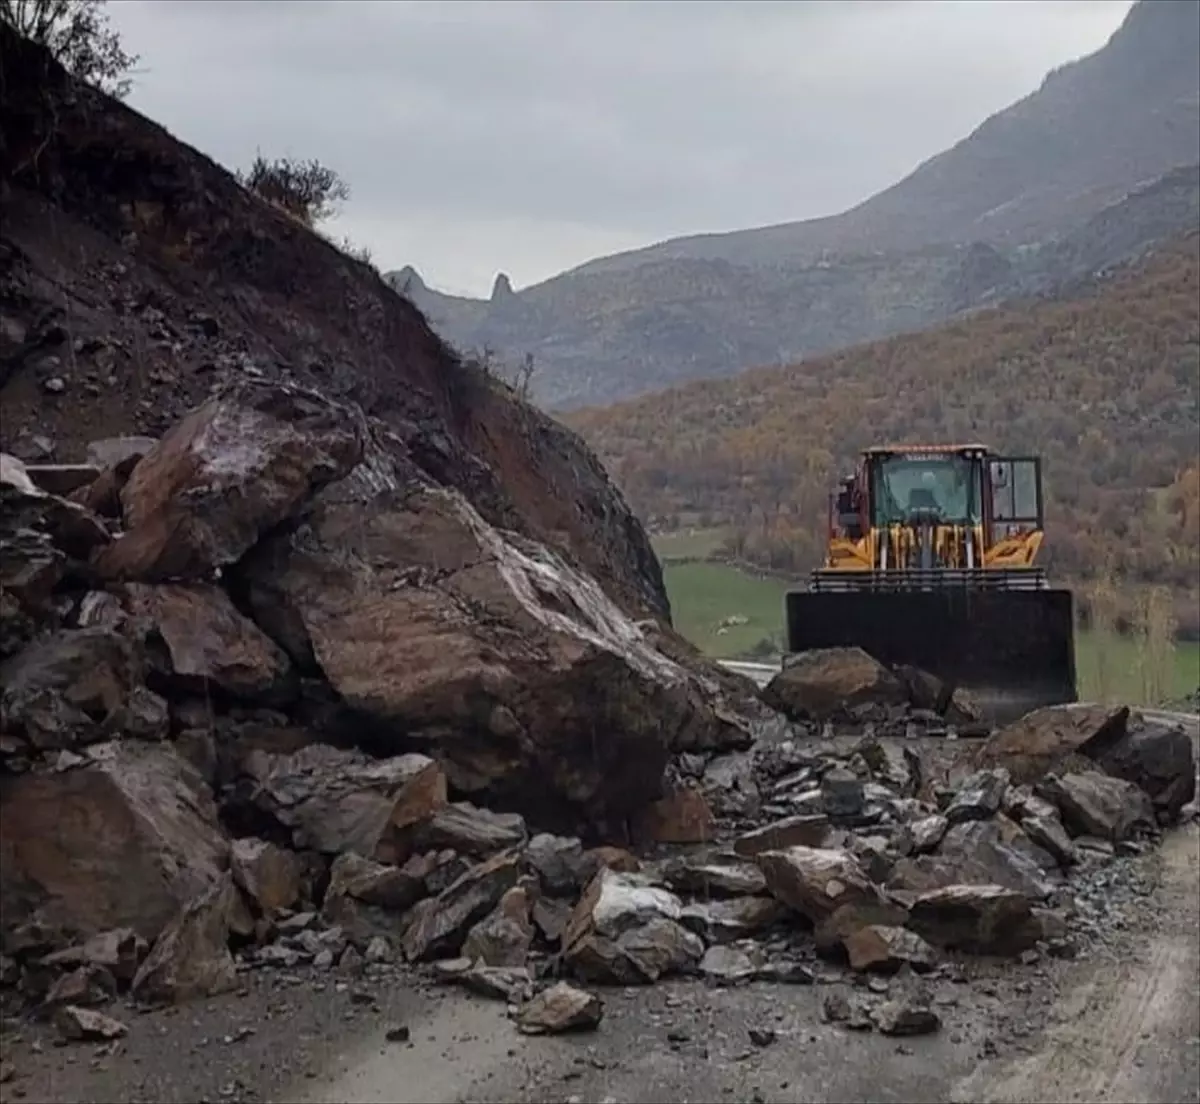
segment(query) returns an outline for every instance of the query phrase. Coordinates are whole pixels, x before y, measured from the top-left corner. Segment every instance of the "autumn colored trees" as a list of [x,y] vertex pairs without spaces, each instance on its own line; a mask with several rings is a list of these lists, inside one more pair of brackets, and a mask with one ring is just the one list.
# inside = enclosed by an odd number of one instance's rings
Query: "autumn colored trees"
[[1045,563],[1054,578],[1081,587],[1085,605],[1087,583],[1109,572],[1124,584],[1165,586],[1174,597],[1181,629],[1200,631],[1200,235],[1194,234],[1067,300],[1030,303],[979,313],[948,326],[873,343],[792,366],[751,371],[730,379],[699,382],[634,401],[564,416],[596,448],[648,526],[665,531],[688,526],[726,526],[729,553],[765,567],[799,575],[820,562],[828,492],[862,447],[892,441],[981,441],[997,450],[1042,455],[1048,512]]

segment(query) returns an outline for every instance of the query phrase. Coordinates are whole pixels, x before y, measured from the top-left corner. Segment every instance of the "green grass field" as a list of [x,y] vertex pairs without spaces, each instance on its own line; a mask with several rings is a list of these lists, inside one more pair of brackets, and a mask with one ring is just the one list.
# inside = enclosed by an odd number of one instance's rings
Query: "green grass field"
[[[712,563],[663,564],[676,630],[714,658],[745,657],[765,648],[762,641],[773,641],[777,649],[782,643],[782,611],[786,584],[780,580],[759,578],[727,565]],[[1076,654],[1080,698],[1087,700],[1115,700],[1136,704],[1156,704],[1145,700],[1147,679],[1140,661],[1141,652],[1135,639],[1099,635],[1077,629]],[[1180,698],[1200,686],[1200,645],[1182,642],[1175,646],[1168,670],[1157,680],[1167,688],[1166,698]],[[720,625],[727,618],[745,618],[745,624]]]

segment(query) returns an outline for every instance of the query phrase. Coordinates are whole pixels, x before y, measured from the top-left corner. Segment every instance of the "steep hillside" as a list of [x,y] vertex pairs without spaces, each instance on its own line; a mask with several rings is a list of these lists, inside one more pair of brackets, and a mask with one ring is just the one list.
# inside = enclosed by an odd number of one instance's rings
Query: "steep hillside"
[[883,193],[836,218],[675,241],[595,261],[514,295],[503,280],[488,301],[441,296],[408,270],[398,275],[441,333],[462,347],[492,348],[511,364],[532,353],[537,365],[533,395],[550,409],[604,403],[693,379],[729,376],[749,366],[786,362],[947,320],[958,312],[1013,295],[1044,291],[1124,260],[1154,242],[1196,224],[1200,153],[1200,2],[1138,3],[1104,50],[1052,73],[1037,92],[985,122],[974,134]]
[[597,448],[642,516],[658,527],[728,525],[734,552],[766,566],[801,572],[818,561],[829,487],[862,446],[892,440],[983,440],[1000,449],[1038,452],[1044,457],[1049,509],[1048,564],[1053,572],[1071,579],[1094,577],[1111,565],[1132,580],[1168,585],[1180,599],[1181,615],[1195,620],[1195,593],[1200,561],[1200,234],[1194,232],[1132,266],[1116,271],[1075,298],[987,311],[952,325],[863,346],[788,368],[753,370],[731,380],[701,382],[608,408],[579,411],[567,418]]
[[456,359],[415,308],[372,271],[240,187],[228,172],[131,109],[71,82],[45,55],[0,24],[0,100],[4,101],[3,161],[15,169],[0,180],[0,448],[28,459],[81,460],[88,440],[120,433],[159,433],[219,384],[243,375],[315,385],[333,397],[351,399],[394,426],[430,477],[463,491],[488,520],[550,543],[594,575],[631,612],[668,613],[660,572],[645,535],[595,458],[576,437]]

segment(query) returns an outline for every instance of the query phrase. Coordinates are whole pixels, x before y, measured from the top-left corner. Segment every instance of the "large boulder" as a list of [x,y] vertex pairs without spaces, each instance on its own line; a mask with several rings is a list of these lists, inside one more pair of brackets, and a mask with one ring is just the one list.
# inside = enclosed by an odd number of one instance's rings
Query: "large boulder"
[[763,852],[755,857],[771,894],[818,926],[827,921],[839,910],[850,906],[855,908],[876,906],[884,903],[880,892],[863,871],[854,856],[848,852],[836,849],[795,846],[783,850]]
[[909,701],[909,689],[903,681],[861,648],[820,648],[790,657],[788,664],[762,691],[763,701],[795,721],[821,721],[843,715],[858,707],[873,705],[884,706],[903,706]]
[[976,752],[973,763],[977,769],[1004,768],[1008,770],[1012,784],[1017,786],[1034,783],[1050,772],[1055,772],[1085,763],[1086,757],[1121,741],[1126,733],[1130,712],[1128,707],[1090,706],[1051,706],[1036,710],[993,734]]
[[240,559],[266,532],[293,517],[319,488],[345,475],[362,458],[364,422],[361,412],[299,387],[244,378],[228,386],[183,419],[141,458],[119,494],[128,531],[96,556],[96,567],[109,578],[153,580],[205,578]]
[[366,720],[378,745],[419,746],[441,760],[455,789],[529,815],[545,826],[605,820],[614,827],[660,795],[664,767],[672,751],[749,742],[749,729],[721,709],[717,689],[655,649],[596,583],[542,545],[492,527],[455,491],[429,487],[405,460],[401,443],[378,431],[364,463],[348,478],[319,494],[303,526],[265,540],[241,566],[241,577],[256,619],[303,665],[318,666],[347,707]]
[[37,927],[53,938],[87,938],[112,928],[130,928],[147,941],[153,940],[181,907],[214,884],[228,864],[228,844],[219,827],[212,795],[195,770],[164,745],[129,741],[92,746],[84,763],[64,771],[0,778],[0,898],[3,902],[2,926],[5,943],[20,942]]
[[290,660],[284,650],[239,612],[224,590],[209,584],[130,584],[124,587],[125,603],[137,622],[144,626],[150,641],[162,644],[164,674],[180,691],[196,693],[213,692],[235,698],[267,704],[285,701],[294,690]]

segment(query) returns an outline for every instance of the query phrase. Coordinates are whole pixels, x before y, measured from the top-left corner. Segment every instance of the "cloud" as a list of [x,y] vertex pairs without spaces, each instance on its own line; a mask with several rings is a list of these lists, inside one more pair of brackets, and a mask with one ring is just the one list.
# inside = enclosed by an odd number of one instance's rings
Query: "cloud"
[[1047,70],[1102,46],[1128,10],[1131,0],[884,0],[806,2],[761,0],[570,0],[452,0],[268,0],[124,0],[110,9],[114,23],[143,61],[131,104],[230,167],[246,165],[257,152],[320,158],[348,179],[354,195],[334,229],[368,245],[385,268],[413,264],[434,287],[485,295],[498,269],[522,286],[595,256],[685,233],[732,229],[834,213],[879,190],[973,129],[988,115],[1036,88]]

